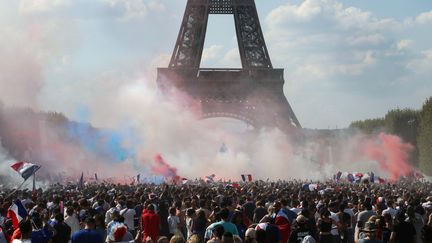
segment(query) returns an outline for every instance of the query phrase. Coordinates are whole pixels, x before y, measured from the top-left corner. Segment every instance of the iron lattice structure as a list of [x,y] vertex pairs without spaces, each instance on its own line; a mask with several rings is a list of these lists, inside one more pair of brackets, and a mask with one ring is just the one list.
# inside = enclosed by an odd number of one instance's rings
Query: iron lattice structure
[[[169,96],[171,91],[175,89],[185,93],[190,97],[194,106],[198,105],[201,118],[218,117],[230,117],[242,120],[256,127],[278,127],[286,131],[295,128],[301,128],[300,124],[295,115],[283,92],[284,79],[283,75],[284,69],[273,69],[260,24],[254,0],[188,0],[186,8],[174,50],[168,68],[158,68],[157,82],[162,92]],[[242,69],[207,69],[199,68],[203,51],[209,14],[230,14],[234,16],[235,26]]]

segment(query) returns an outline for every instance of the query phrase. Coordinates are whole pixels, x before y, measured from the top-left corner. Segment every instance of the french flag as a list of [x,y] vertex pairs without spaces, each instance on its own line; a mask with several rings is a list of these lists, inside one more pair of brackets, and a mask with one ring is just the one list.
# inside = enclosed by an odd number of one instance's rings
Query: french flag
[[25,218],[28,216],[28,212],[27,211],[19,199],[16,199],[10,207],[8,211],[8,218],[10,218],[12,222],[14,229],[16,229],[19,227],[19,223]]
[[38,170],[40,169],[40,166],[32,163],[24,162],[18,162],[12,165],[11,164],[11,168],[18,172],[24,179],[25,180],[26,180],[31,176]]
[[241,176],[243,181],[245,182],[246,180],[250,182],[251,180],[252,182],[252,175],[250,174],[242,174]]

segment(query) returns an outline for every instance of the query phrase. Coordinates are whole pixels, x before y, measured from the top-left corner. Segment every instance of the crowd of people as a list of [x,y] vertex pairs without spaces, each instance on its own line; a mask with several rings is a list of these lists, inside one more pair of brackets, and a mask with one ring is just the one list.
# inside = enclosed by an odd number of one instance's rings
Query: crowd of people
[[[137,185],[95,184],[83,186],[54,184],[47,189],[33,192],[22,190],[11,194],[6,190],[0,193],[0,243],[43,243],[47,242],[60,243],[97,243],[110,242],[146,243],[150,242],[191,243],[230,243],[234,242],[261,243],[302,243],[306,242],[333,243],[388,243],[411,243],[432,242],[432,188],[430,183],[416,180],[403,179],[397,182],[381,184],[370,183],[366,180],[359,183],[338,182],[333,180],[322,183],[312,189],[306,181],[260,181],[240,183],[209,182],[197,181],[179,185],[167,185],[141,184]],[[18,198],[29,214],[18,223],[13,221],[8,213],[10,207]]]

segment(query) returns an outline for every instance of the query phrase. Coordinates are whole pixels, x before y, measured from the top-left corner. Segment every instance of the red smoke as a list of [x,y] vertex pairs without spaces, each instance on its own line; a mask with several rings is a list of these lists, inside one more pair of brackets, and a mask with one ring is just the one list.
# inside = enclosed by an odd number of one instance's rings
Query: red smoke
[[154,159],[154,163],[151,168],[152,173],[153,173],[156,175],[162,176],[168,179],[171,179],[176,180],[181,177],[177,174],[177,169],[174,167],[173,167],[164,160],[160,154],[157,154]]
[[412,172],[412,168],[408,161],[409,161],[409,155],[413,148],[411,144],[403,142],[398,136],[390,135],[384,133],[380,133],[377,139],[367,139],[363,145],[363,147],[365,154],[369,159],[377,161],[379,165],[382,170],[388,171],[390,180],[396,180],[403,176],[409,176]]

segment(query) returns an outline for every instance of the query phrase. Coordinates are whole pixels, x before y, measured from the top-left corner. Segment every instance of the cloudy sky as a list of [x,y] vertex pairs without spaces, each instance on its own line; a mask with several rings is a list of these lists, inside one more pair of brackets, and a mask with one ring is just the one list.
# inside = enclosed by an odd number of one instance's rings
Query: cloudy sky
[[[285,93],[303,127],[314,128],[331,128],[348,126],[351,121],[384,116],[390,108],[420,108],[425,99],[432,96],[432,1],[383,0],[379,1],[365,0],[256,0],[260,18],[267,44],[274,67],[285,68]],[[152,82],[155,77],[155,67],[167,65],[173,49],[187,0],[20,0],[12,1],[2,0],[0,5],[0,99],[7,105],[31,107],[62,112],[73,118],[77,113],[77,109],[94,97],[110,95],[108,91],[119,80],[128,80],[143,76]],[[232,16],[210,16],[202,67],[240,67],[239,57]]]

